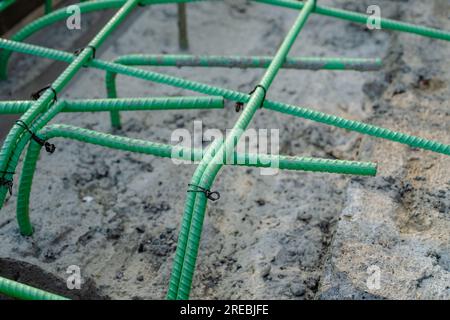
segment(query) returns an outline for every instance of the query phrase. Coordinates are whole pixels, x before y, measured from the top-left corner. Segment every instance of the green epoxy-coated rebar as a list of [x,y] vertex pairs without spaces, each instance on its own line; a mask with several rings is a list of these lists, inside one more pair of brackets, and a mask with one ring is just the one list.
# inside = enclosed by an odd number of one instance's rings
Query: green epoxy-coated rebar
[[[266,99],[264,103],[264,108],[288,114],[326,124],[384,139],[395,141],[415,148],[419,148],[443,154],[450,155],[450,146],[439,142],[406,134],[364,123],[357,121],[351,120],[306,108],[273,101]],[[222,96],[227,99],[244,103],[248,102],[249,95],[244,93],[184,79],[147,70],[144,70],[98,59],[94,59],[88,63],[90,66],[107,71],[113,74],[116,73],[173,86],[205,94],[217,96]],[[23,53],[46,57],[70,63],[76,57],[72,54],[61,51],[23,43],[2,39],[0,37],[0,48],[17,51]],[[108,97],[117,97],[115,82],[111,80],[115,77],[111,77],[107,84]]]
[[[255,68],[267,68],[274,57],[262,56],[252,56],[248,57],[232,56],[204,56],[182,55],[160,55],[134,54],[122,56],[115,60],[116,63],[132,66],[169,66],[180,67],[184,66],[207,67],[224,67]],[[378,58],[371,59],[359,58],[338,58],[316,57],[288,57],[282,67],[289,69],[324,70],[342,70],[371,71],[380,70],[382,67],[382,60]],[[17,42],[0,38],[1,47],[13,51],[31,54],[44,58],[62,61],[69,63],[74,59],[73,55],[65,52],[40,46]]]
[[[387,19],[381,18],[380,22],[383,29],[403,31],[433,38],[450,41],[450,33],[448,32],[432,28],[423,27],[408,23]],[[69,15],[64,8],[52,13],[33,22],[25,27],[12,37],[13,40],[22,41],[33,33],[41,29],[58,21],[66,19]],[[315,13],[338,18],[358,23],[366,24],[370,16],[364,14],[316,5]],[[80,12],[83,13],[114,8],[119,8],[126,0],[101,0],[103,1],[88,2],[79,4]],[[290,0],[254,0],[255,1],[299,10],[304,7],[304,3]],[[0,52],[0,79],[5,79],[6,75],[7,65],[10,54],[10,52]],[[183,0],[177,1],[157,1],[145,0],[140,2],[142,5],[174,2],[192,2]]]
[[[251,56],[247,57],[239,56],[227,56],[175,55],[132,54],[119,57],[114,62],[126,65],[135,66],[162,66],[183,67],[187,66],[196,67],[212,67],[235,68],[267,68],[272,61],[273,57],[267,56]],[[371,59],[357,58],[339,58],[317,57],[287,57],[285,62],[283,63],[282,68],[291,69],[320,70],[342,70],[371,71],[380,70],[382,67],[382,60],[378,58]]]
[[[267,68],[272,61],[273,57],[262,57],[216,56],[169,55],[136,55],[130,55],[122,56],[115,60],[116,63],[133,66],[173,66],[180,67],[184,66],[207,67],[229,67],[252,68]],[[361,59],[327,58],[299,57],[289,58],[288,56],[281,67],[288,68],[318,70],[357,70],[361,71],[378,70],[382,67],[381,59]],[[114,97],[116,90],[110,87],[115,84],[116,73],[107,72],[106,77],[106,82],[111,90],[108,90],[108,97]],[[121,128],[120,116],[118,112],[111,112],[111,123],[114,128]]]
[[[313,58],[307,57],[305,58],[288,58],[285,65],[298,65],[304,62],[311,67],[319,67],[320,65],[327,69],[350,68],[356,68],[357,64],[362,68],[366,67],[371,68],[370,59],[351,59],[329,58]],[[33,54],[42,57],[63,61],[69,63],[74,59],[73,54],[66,53],[61,51],[34,45],[26,44],[3,39],[0,39],[0,47],[7,49],[29,54]],[[131,65],[139,65],[152,64],[153,60],[156,64],[159,59],[147,58],[147,56],[134,55],[121,57],[117,60],[122,64]],[[106,76],[106,80],[108,92],[108,97],[113,97],[117,96],[115,85],[115,81],[116,73],[120,73],[134,75],[131,73],[115,72],[109,71]],[[144,73],[143,79],[157,81],[157,78],[170,82],[175,82],[170,79],[176,79],[178,78],[150,72],[151,73]],[[111,120],[113,127],[120,128],[120,117],[118,112],[111,112]],[[101,61],[99,66],[97,63],[101,60],[96,59],[91,66],[106,70],[110,70],[111,65],[106,65]],[[164,59],[161,63],[176,63],[175,59]],[[373,66],[381,65],[381,60],[374,58]],[[224,59],[212,58],[219,64],[223,63]],[[261,65],[259,59],[250,58],[258,63],[252,65]],[[271,61],[273,57],[268,57],[266,63]],[[146,77],[145,75],[155,75],[158,77]],[[183,79],[182,83],[187,83]]]
[[[86,48],[79,53],[79,54],[56,80],[51,84],[51,88],[47,89],[26,113],[20,119],[25,125],[30,126],[37,116],[38,116],[56,99],[55,95],[60,92],[75,75],[92,57],[94,48],[98,49],[100,45],[104,42],[108,35],[118,26],[139,2],[139,0],[128,0],[92,40]],[[18,142],[25,130],[22,126],[15,124],[6,138],[0,152],[0,171],[15,172],[15,167],[11,167],[10,161],[19,142]],[[6,196],[7,189],[3,184],[0,188],[0,208],[2,207]],[[12,179],[11,174],[6,174],[4,179]]]
[[[173,266],[168,295],[168,299],[188,299],[191,288],[192,280],[195,268],[206,206],[206,194],[193,193],[193,196],[188,194],[186,201],[184,216],[179,236],[179,240]],[[281,66],[285,60],[287,55],[315,5],[316,0],[308,0],[277,52],[259,84],[255,89],[241,115],[229,135],[218,147],[218,153],[213,158],[221,157],[223,153],[230,154],[237,144],[242,132],[246,129],[258,108],[261,106],[268,90]],[[222,165],[214,161],[204,161],[203,159],[200,163],[191,180],[191,185],[195,185],[209,190],[216,176]]]
[[[149,98],[137,99],[133,98],[127,99],[106,99],[78,101],[74,100],[65,101],[61,101],[57,103],[40,119],[31,125],[31,131],[36,132],[39,130],[55,116],[60,112],[64,111],[75,112],[95,111],[130,110],[130,106],[135,110],[145,110],[149,109],[154,110],[161,109],[161,106],[166,107],[163,109],[177,109],[183,106],[185,109],[206,107],[223,108],[223,97],[184,97],[182,98]],[[29,138],[27,139],[22,139],[15,147],[8,166],[9,172],[13,172],[17,166],[20,156]],[[6,174],[5,179],[12,179],[12,174]],[[19,107],[24,107],[25,103],[19,102]],[[180,104],[180,100],[184,101]],[[5,104],[10,105],[10,103]]]
[[414,148],[418,148],[435,152],[447,155],[450,155],[450,145],[436,141],[427,139],[398,132],[368,124],[343,118],[304,108],[282,104],[275,102],[270,102],[265,104],[265,108],[286,114],[316,121],[352,131],[358,132],[372,136],[404,144]]
[[[12,180],[13,176],[12,172],[14,172],[18,164],[21,155],[28,142],[31,137],[30,132],[26,132],[22,134],[22,139],[18,141],[13,151],[8,164],[8,173],[4,175],[5,179]],[[29,127],[32,132],[37,132],[41,129],[66,106],[64,101],[59,101],[52,105],[52,106],[42,117],[38,119]],[[3,199],[1,204],[3,205],[4,199]],[[6,193],[2,196],[5,197]]]
[[20,114],[24,113],[33,105],[34,101],[0,101],[0,114]]
[[[224,109],[224,98],[220,96],[218,97],[210,96],[206,97],[200,96],[187,96],[185,97],[163,97],[141,98],[104,99],[91,99],[69,100],[64,100],[65,106],[62,112],[98,112],[152,110],[166,110],[189,109]],[[0,114],[19,114],[24,113],[33,105],[34,101],[0,101]]]
[[[59,101],[52,106],[46,114],[45,114],[39,119],[32,124],[30,128],[32,132],[38,132],[54,117],[65,107],[65,101]],[[19,161],[20,156],[23,150],[27,144],[27,140],[22,139],[17,145],[11,158],[10,165],[15,170]],[[17,215],[18,222],[20,227],[22,224],[21,217]],[[30,141],[30,146],[32,146],[32,142],[36,142],[33,140]],[[27,235],[28,233],[24,232],[23,234]],[[30,133],[25,133],[28,134]]]
[[[264,103],[264,108],[330,125],[356,132],[405,144],[411,147],[419,148],[443,154],[450,155],[450,145],[444,144],[440,142],[406,134],[353,120],[349,120],[344,118],[307,108],[287,104],[266,99]],[[115,64],[107,62],[100,62],[97,60],[92,63],[98,65],[100,68],[106,70],[116,69],[114,72],[177,87],[194,91],[200,93],[223,96],[227,99],[244,103],[248,102],[250,96],[247,94],[214,86],[154,72],[123,66],[124,68],[117,67]],[[114,82],[107,82],[108,97],[116,97],[117,95],[115,84]]]
[[[160,157],[196,161],[200,161],[203,157],[203,150],[164,144],[113,135],[67,125],[48,125],[37,134],[45,140],[56,138],[65,138],[124,151],[154,155]],[[222,159],[222,164],[258,167],[273,167],[275,163],[277,168],[283,170],[297,170],[346,174],[367,175],[372,176],[376,175],[377,169],[376,164],[372,163],[325,159],[258,154],[242,154],[234,152],[233,157],[234,161],[230,163],[225,162],[226,159]],[[29,205],[32,182],[36,167],[37,160],[42,146],[31,140],[24,162],[20,180],[17,204],[17,218],[21,234],[29,237],[33,231],[29,216]]]
[[25,300],[70,300],[64,297],[41,290],[25,284],[19,283],[15,281],[0,277],[0,293],[1,293],[9,297]]
[[[383,128],[357,121],[351,120],[303,107],[295,106],[266,99],[264,103],[264,108],[326,124],[384,139],[395,141],[415,148],[419,148],[443,154],[450,155],[450,145],[444,144],[439,142],[410,135]],[[98,59],[90,61],[88,64],[92,67],[107,71],[113,73],[121,74],[185,89],[205,94],[216,96],[222,96],[227,99],[244,103],[248,102],[249,96],[248,94],[180,78],[147,70],[140,69]],[[49,58],[69,62],[74,59],[74,55],[61,51],[42,47],[3,39],[0,38],[0,48],[5,48],[23,53],[41,56],[46,56]],[[107,82],[108,97],[116,97],[117,95],[115,84],[114,82]]]
[[189,109],[224,109],[224,98],[220,96],[196,97],[191,97],[187,96],[185,97],[137,98],[113,99],[78,100],[72,100],[66,101],[66,108],[62,111],[73,112],[81,112],[114,111],[157,110],[166,110]]
[[45,4],[44,9],[45,14],[47,14],[51,13],[53,9],[52,0],[45,0]]
[[[381,28],[388,30],[393,30],[411,33],[427,37],[443,40],[450,41],[450,32],[444,31],[437,29],[415,25],[410,23],[407,23],[385,18],[380,18]],[[367,24],[371,16],[365,14],[323,6],[317,5],[314,11],[314,13],[327,16],[362,24]],[[299,10],[304,7],[304,3],[292,0],[254,0],[252,1],[263,3]]]
[[179,34],[178,36],[179,42],[179,46],[180,50],[188,50],[189,46],[188,36],[187,19],[186,4],[184,3],[180,3],[177,5],[178,15],[178,30]]
[[0,1],[0,11],[2,11],[9,7],[10,6],[16,1],[14,0],[4,0]]

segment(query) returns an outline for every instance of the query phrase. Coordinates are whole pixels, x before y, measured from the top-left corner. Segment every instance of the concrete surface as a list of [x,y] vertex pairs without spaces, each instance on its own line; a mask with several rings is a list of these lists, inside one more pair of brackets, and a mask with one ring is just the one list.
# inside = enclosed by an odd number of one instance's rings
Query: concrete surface
[[[449,158],[261,109],[250,124],[252,128],[280,129],[281,154],[287,154],[379,162],[379,174],[377,178],[295,172],[282,172],[275,176],[261,176],[256,169],[227,167],[222,170],[214,189],[221,192],[221,201],[209,203],[191,297],[202,299],[337,299],[342,298],[449,299]],[[95,295],[117,299],[161,299],[165,297],[188,183],[195,169],[192,165],[175,165],[169,160],[121,152],[55,138],[58,150],[54,155],[42,154],[34,182],[31,200],[31,215],[36,231],[32,238],[19,236],[15,219],[15,192],[0,215],[0,257],[28,262],[64,280],[68,265],[79,265],[85,280],[95,284]],[[312,15],[291,52],[291,56],[305,55],[385,58],[384,71],[374,73],[282,70],[268,93],[268,98],[315,109],[450,143],[449,86],[450,76],[446,67],[450,58],[449,43],[415,36],[382,31],[367,31],[364,27],[325,17]],[[294,11],[241,1],[188,4],[190,54],[273,55],[298,14]],[[108,60],[127,53],[178,53],[176,5],[159,5],[151,8],[138,8],[121,28],[105,44],[99,56]],[[230,129],[238,117],[230,101],[224,110],[218,110],[123,113],[124,127],[118,134],[168,143],[175,128],[193,129],[193,121],[201,119],[205,128]],[[394,1],[378,1],[384,16],[450,30],[448,2]],[[151,68],[159,71],[246,92],[250,91],[263,75],[263,70]],[[14,55],[10,80],[1,84],[1,98],[17,98],[16,90],[30,82],[50,66],[32,58]],[[67,88],[62,96],[69,98],[97,98],[105,96],[103,72],[85,69]],[[119,96],[162,96],[193,95],[187,91],[124,77],[118,77]],[[110,131],[108,113],[96,114],[61,114],[52,123],[67,123],[106,132]],[[70,31],[60,26],[48,30],[53,37],[35,37],[37,43],[72,50]],[[327,1],[323,4],[364,12],[373,1]],[[367,282],[372,275],[366,271],[375,265],[380,272],[380,289],[369,289]]]

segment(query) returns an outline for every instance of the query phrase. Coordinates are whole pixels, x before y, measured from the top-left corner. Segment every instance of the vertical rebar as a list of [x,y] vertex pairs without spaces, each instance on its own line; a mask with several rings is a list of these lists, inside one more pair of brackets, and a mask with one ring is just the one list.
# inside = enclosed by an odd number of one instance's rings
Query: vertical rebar
[[52,4],[52,0],[45,0],[44,10],[45,14],[47,14],[51,13],[53,9],[51,8],[53,8]]
[[187,24],[187,19],[186,4],[184,3],[179,3],[177,4],[178,14],[178,30],[179,48],[184,51],[189,49],[188,35]]
[[[289,31],[260,82],[251,95],[246,107],[228,136],[217,148],[209,148],[207,154],[200,163],[191,180],[191,185],[198,186],[208,191],[223,164],[223,154],[230,155],[237,144],[240,137],[249,124],[255,113],[264,101],[266,93],[285,60],[294,42],[316,4],[316,0],[308,0],[295,22]],[[179,240],[173,266],[168,295],[168,299],[188,299],[191,288],[202,230],[207,198],[205,194],[189,193],[186,200],[183,221],[179,236]]]

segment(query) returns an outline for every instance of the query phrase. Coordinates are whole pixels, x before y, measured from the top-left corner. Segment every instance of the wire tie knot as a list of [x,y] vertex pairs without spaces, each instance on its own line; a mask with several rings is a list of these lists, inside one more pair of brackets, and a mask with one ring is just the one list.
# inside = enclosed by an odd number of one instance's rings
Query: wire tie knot
[[90,45],[88,45],[88,46],[76,49],[74,52],[75,57],[76,56],[80,56],[78,55],[84,50],[88,48],[90,48],[92,50],[92,54],[91,59],[95,59],[96,55],[96,48],[94,46]]
[[54,95],[53,102],[56,102],[57,100],[57,92],[50,84],[46,86],[31,94],[31,98],[34,100],[38,100],[41,97],[42,93],[49,89],[53,92]]
[[[263,89],[264,93],[264,95],[259,108],[262,108],[267,94],[267,90],[263,85],[259,84],[253,89],[253,90],[249,92],[249,95],[251,95],[259,88]],[[240,102],[236,102],[235,107],[236,112],[239,112],[243,109],[244,103]]]
[[216,201],[220,199],[220,193],[216,191],[211,191],[207,189],[200,186],[195,185],[191,184],[188,184],[189,187],[193,187],[197,189],[193,190],[189,190],[186,192],[197,192],[204,193],[207,198],[212,201]]

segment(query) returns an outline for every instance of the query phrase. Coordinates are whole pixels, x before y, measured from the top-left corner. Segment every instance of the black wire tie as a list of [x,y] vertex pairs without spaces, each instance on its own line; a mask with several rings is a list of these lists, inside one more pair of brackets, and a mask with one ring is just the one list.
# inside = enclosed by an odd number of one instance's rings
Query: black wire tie
[[50,85],[48,85],[31,94],[31,98],[34,100],[38,100],[41,97],[42,93],[49,89],[53,92],[54,95],[53,102],[56,102],[57,100],[57,93],[55,89]]
[[48,153],[53,154],[56,149],[56,147],[55,145],[50,143],[36,135],[35,133],[31,131],[27,124],[21,120],[16,121],[16,122],[19,126],[23,128],[31,134],[32,139],[45,148]]
[[197,192],[204,193],[207,198],[212,201],[216,201],[220,199],[220,193],[216,191],[213,191],[213,192],[200,186],[195,185],[191,184],[188,184],[189,188],[190,187],[198,188],[195,190],[189,190],[186,192]]

